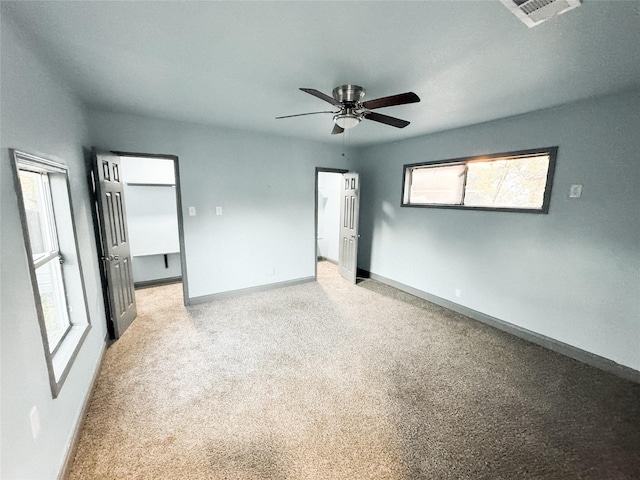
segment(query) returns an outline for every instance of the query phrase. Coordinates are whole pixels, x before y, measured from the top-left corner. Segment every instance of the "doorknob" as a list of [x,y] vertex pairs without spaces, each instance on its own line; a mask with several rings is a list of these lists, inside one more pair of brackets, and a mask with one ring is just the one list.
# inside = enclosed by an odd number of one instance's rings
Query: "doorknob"
[[355,237],[359,238],[360,238],[360,237],[359,233],[356,237],[356,235],[351,235],[351,238],[357,238]]
[[102,257],[103,260],[110,261],[115,261],[119,260],[119,255],[110,254],[109,257]]

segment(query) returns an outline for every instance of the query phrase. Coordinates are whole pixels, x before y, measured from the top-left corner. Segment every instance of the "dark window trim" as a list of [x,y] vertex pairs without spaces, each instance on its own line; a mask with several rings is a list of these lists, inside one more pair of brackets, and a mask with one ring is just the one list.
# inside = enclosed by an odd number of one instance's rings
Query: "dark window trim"
[[[557,156],[558,146],[532,149],[472,156],[432,161],[412,163],[403,165],[402,176],[401,203],[401,207],[418,208],[431,208],[504,212],[542,214],[547,214],[549,210],[549,206]],[[405,193],[407,174],[407,169],[410,168],[424,166],[447,165],[463,164],[472,161],[497,159],[507,157],[520,157],[537,155],[542,154],[549,154],[549,164],[542,207],[538,209],[512,208],[502,207],[483,207],[460,205],[416,204],[405,203]],[[466,186],[466,175],[465,177],[465,188]],[[463,190],[463,199],[465,193]]]
[[[53,400],[57,398],[61,390],[81,348],[89,332],[92,327],[82,266],[74,213],[68,167],[63,164],[18,150],[9,148],[15,193],[16,193],[22,233],[34,300],[36,313],[38,320],[51,392]],[[50,351],[41,299],[36,274],[36,268],[34,263],[21,183],[19,177],[19,172],[24,166],[26,170],[64,175],[65,190],[64,194],[68,200],[69,227],[74,243],[73,247],[77,262],[77,273],[79,277],[80,293],[84,308],[85,321],[78,323],[71,321],[71,325],[55,349]],[[70,339],[70,346],[65,345],[66,353],[57,371],[54,365],[56,355],[73,329],[75,338]]]

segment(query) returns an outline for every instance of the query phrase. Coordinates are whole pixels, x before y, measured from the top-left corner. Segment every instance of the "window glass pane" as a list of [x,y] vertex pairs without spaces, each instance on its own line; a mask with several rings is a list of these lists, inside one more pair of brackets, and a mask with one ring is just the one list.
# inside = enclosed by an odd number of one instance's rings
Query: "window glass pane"
[[49,344],[50,351],[54,350],[66,332],[70,325],[68,314],[66,308],[66,301],[60,266],[59,257],[56,257],[36,270],[36,276]]
[[468,168],[464,204],[468,206],[505,208],[515,208],[538,209],[542,208],[549,164],[549,155],[544,155],[521,158],[468,163]]
[[43,187],[41,178],[41,174],[27,171],[20,170],[19,175],[25,209],[26,217],[33,256],[37,258],[41,256],[50,249],[46,241],[45,233],[46,223],[44,223],[47,210],[43,204]]
[[461,204],[464,187],[465,165],[451,165],[447,166],[419,167],[411,169],[411,182],[409,198],[409,203],[414,204]]
[[548,148],[453,159],[430,163],[405,165],[402,206],[472,208],[494,210],[511,210],[520,212],[543,213],[548,212],[557,147]]

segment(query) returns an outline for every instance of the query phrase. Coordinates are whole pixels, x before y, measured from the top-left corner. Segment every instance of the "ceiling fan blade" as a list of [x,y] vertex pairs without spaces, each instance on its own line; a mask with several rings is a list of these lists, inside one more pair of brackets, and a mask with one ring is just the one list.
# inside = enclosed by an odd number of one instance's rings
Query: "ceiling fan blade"
[[337,112],[329,111],[322,111],[318,112],[314,112],[298,114],[284,116],[274,117],[277,119],[289,118],[294,117],[310,115],[318,114],[329,113],[335,114]]
[[362,103],[363,107],[370,109],[375,109],[392,106],[420,102],[420,98],[413,92],[408,92],[400,94],[366,101]]
[[403,128],[410,124],[410,122],[405,120],[381,114],[374,112],[367,112],[364,114],[364,118],[370,120],[385,124],[399,128]]
[[300,88],[300,90],[310,94],[336,106],[340,106],[343,105],[332,97],[321,92],[317,90],[309,88]]
[[331,134],[340,134],[344,132],[344,129],[338,125],[336,124],[335,123],[332,131]]

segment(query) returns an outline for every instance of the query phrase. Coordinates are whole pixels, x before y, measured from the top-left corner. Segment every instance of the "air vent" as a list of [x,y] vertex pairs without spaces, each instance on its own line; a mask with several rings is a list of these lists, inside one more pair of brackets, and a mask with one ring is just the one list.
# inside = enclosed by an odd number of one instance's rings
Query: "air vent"
[[554,16],[564,13],[577,7],[581,4],[581,0],[499,0],[526,25],[530,28],[540,24]]

